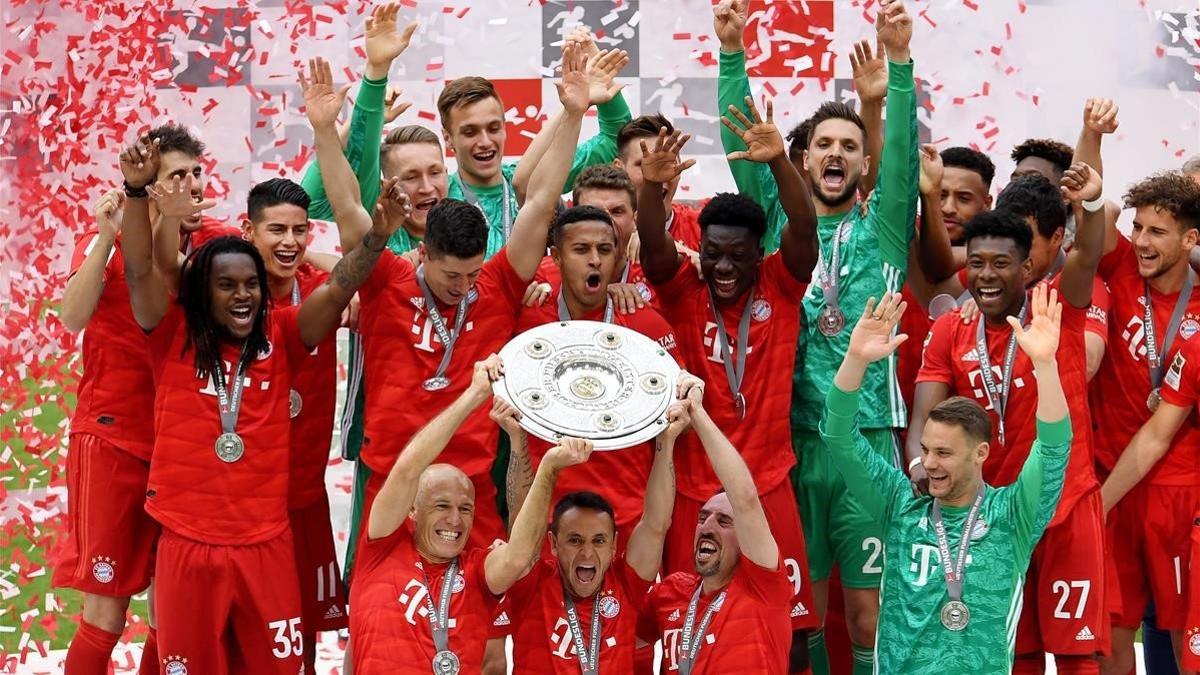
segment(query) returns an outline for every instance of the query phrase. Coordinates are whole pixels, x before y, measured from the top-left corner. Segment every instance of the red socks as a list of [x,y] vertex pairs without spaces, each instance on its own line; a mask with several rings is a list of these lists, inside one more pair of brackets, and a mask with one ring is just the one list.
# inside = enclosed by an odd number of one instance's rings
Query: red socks
[[157,646],[157,630],[150,626],[144,645],[141,660],[139,666],[138,675],[158,675],[160,668]]
[[111,672],[111,654],[120,638],[120,633],[111,633],[88,623],[80,617],[78,629],[69,647],[64,665],[65,675],[106,675]]

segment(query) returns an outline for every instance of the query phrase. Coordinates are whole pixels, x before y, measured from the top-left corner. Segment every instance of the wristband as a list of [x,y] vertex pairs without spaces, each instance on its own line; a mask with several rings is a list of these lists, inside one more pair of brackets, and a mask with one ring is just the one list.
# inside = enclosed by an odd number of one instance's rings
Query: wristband
[[908,466],[908,471],[910,474],[915,466],[922,462],[922,457],[916,457],[911,460]]
[[1093,213],[1101,210],[1104,205],[1104,197],[1102,195],[1091,201],[1082,201],[1081,203],[1084,209]]
[[149,196],[147,191],[146,186],[137,187],[131,186],[128,182],[124,182],[124,192],[127,197],[134,198],[145,198]]

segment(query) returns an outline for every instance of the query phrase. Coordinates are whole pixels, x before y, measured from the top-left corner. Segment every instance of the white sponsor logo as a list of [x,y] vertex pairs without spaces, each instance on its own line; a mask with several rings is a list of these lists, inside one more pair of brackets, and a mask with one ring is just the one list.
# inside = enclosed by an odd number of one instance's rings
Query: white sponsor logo
[[1085,625],[1077,634],[1075,637],[1075,641],[1093,641],[1096,639],[1089,627]]

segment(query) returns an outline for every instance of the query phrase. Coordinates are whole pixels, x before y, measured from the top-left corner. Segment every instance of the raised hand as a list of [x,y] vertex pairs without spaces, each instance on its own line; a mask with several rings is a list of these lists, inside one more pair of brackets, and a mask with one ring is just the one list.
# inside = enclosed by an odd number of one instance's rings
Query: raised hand
[[1085,201],[1093,201],[1101,197],[1103,189],[1102,177],[1088,165],[1082,162],[1074,162],[1068,170],[1064,172],[1060,185],[1060,191],[1065,199],[1073,203],[1077,203]]
[[1047,283],[1040,283],[1034,289],[1031,302],[1031,320],[1028,328],[1023,327],[1016,317],[1008,316],[1007,320],[1012,327],[1021,350],[1026,353],[1035,365],[1051,362],[1055,360],[1059,343],[1062,306],[1058,301],[1056,290],[1050,289]]
[[1119,108],[1112,99],[1094,98],[1088,98],[1085,104],[1084,113],[1084,124],[1086,129],[1097,134],[1110,134],[1116,131],[1119,125],[1118,116]]
[[680,153],[684,145],[690,140],[691,136],[677,130],[668,135],[666,128],[662,128],[652,150],[648,146],[644,139],[639,141],[641,149],[643,153],[642,170],[644,180],[656,183],[667,183],[679,177],[682,172],[695,164],[695,159],[680,162]]
[[518,436],[524,432],[519,423],[521,414],[511,403],[499,396],[494,396],[492,409],[489,413],[489,418],[507,433],[510,438]]
[[341,110],[350,87],[349,83],[338,90],[334,90],[332,71],[329,63],[325,59],[319,57],[309,60],[307,78],[303,70],[298,74],[305,102],[306,113],[311,125],[314,129],[321,126],[334,125]]
[[861,40],[854,45],[850,58],[852,69],[852,75],[856,91],[862,103],[878,103],[883,101],[887,91],[888,75],[883,46],[877,37],[874,53],[869,40]]
[[866,363],[878,361],[890,355],[902,344],[906,341],[908,336],[903,334],[891,335],[908,305],[899,293],[887,293],[877,305],[874,298],[870,298],[862,315],[852,332],[847,350],[848,354]]
[[586,73],[587,59],[583,52],[582,47],[575,43],[564,44],[563,55],[562,76],[560,82],[556,84],[560,101],[566,111],[582,115],[590,105],[589,84]]
[[125,197],[122,189],[112,189],[102,194],[97,200],[93,206],[92,212],[97,222],[97,227],[102,234],[114,239],[120,229],[121,219],[116,216],[117,212],[123,207]]
[[575,42],[582,48],[585,55],[589,59],[599,53],[600,49],[597,45],[589,27],[585,26],[576,26],[564,39],[564,44],[568,42]]
[[365,21],[365,49],[367,56],[368,68],[373,79],[379,79],[386,76],[393,60],[403,53],[410,43],[413,34],[418,25],[416,21],[409,22],[402,30],[397,30],[398,22],[399,4],[392,2],[374,8],[372,16]]
[[703,380],[687,371],[681,371],[677,379],[675,390],[676,399],[680,401],[687,401],[698,404],[702,403],[705,384]]
[[767,163],[786,154],[786,148],[783,138],[773,121],[773,104],[771,100],[766,100],[766,121],[761,118],[751,97],[746,97],[745,102],[752,118],[749,118],[734,106],[729,106],[728,113],[737,120],[737,124],[728,117],[720,118],[724,126],[739,137],[748,148],[743,151],[735,151],[727,155],[728,160],[744,159],[761,163]]
[[749,0],[721,0],[714,8],[714,31],[721,45],[722,52],[735,53],[744,49],[743,38],[744,32],[748,18],[748,8]]
[[159,166],[159,139],[152,139],[147,135],[143,135],[139,140],[125,149],[120,155],[120,167],[125,181],[131,188],[141,188],[153,182],[157,174]]
[[939,153],[934,145],[927,144],[920,147],[920,165],[919,188],[920,194],[940,197],[940,189],[944,173],[944,165]]
[[179,176],[172,176],[168,181],[162,181],[146,187],[150,197],[154,200],[159,214],[167,218],[187,219],[201,211],[211,208],[216,205],[216,200],[210,199],[198,201],[193,199],[192,194],[195,188],[196,177],[188,173],[185,181]]
[[691,424],[691,418],[690,414],[691,406],[691,401],[684,400],[675,402],[670,405],[666,413],[667,421],[667,428],[659,434],[667,440],[673,440],[678,438]]
[[[618,74],[629,62],[628,54],[623,50],[606,50],[587,57],[585,72],[587,78],[590,104],[597,105],[610,101],[622,90],[623,86],[615,82],[615,78]],[[581,44],[580,50],[586,50]]]
[[385,124],[389,124],[395,120],[412,106],[411,102],[403,100],[399,97],[403,94],[403,90],[389,88],[385,96],[384,103],[384,118]]
[[907,63],[910,58],[910,46],[913,30],[912,21],[901,0],[885,0],[885,3],[877,14],[876,28],[878,41],[882,44],[886,51],[889,60],[899,63]]
[[504,366],[498,354],[492,353],[485,359],[474,364],[471,383],[469,388],[471,392],[490,396],[493,383],[501,378],[504,374]]
[[542,462],[551,462],[551,466],[557,469],[563,469],[568,467],[585,463],[593,452],[594,446],[591,441],[572,437],[564,437],[559,440],[559,444],[547,452]]
[[380,194],[373,215],[373,224],[381,230],[380,234],[389,237],[410,223],[413,209],[412,203],[408,196],[400,187],[400,181],[398,177],[392,177],[383,181]]

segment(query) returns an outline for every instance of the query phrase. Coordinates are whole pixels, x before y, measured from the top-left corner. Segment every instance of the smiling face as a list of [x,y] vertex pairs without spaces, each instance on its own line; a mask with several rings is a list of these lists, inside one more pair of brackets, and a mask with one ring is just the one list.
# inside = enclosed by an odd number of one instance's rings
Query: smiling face
[[556,530],[550,534],[552,552],[556,556],[561,577],[574,596],[581,598],[591,597],[599,589],[616,553],[616,533],[614,520],[606,512],[580,507],[574,507],[563,512],[558,521]]
[[824,205],[833,208],[843,208],[853,201],[861,179],[867,172],[869,159],[865,154],[863,142],[865,133],[853,122],[845,119],[835,118],[824,120],[814,128],[804,159],[805,166],[814,190],[814,196]]
[[432,562],[445,563],[460,555],[464,549],[473,523],[475,494],[473,484],[461,470],[447,464],[435,464],[427,468],[421,475],[410,516],[414,524],[414,539],[419,553]]
[[1021,251],[1013,240],[1007,238],[980,236],[970,240],[967,245],[967,285],[981,312],[993,321],[1002,321],[1003,317],[1018,314],[1025,299],[1025,285],[1031,274],[1031,261]]
[[982,481],[982,466],[989,453],[989,443],[972,440],[962,427],[930,419],[925,425],[921,440],[922,454],[922,464],[929,477],[929,494],[948,503],[957,504],[973,497]]
[[386,178],[399,177],[401,187],[413,205],[412,220],[420,232],[424,232],[429,211],[442,199],[446,197],[448,186],[448,176],[440,145],[422,142],[391,145],[382,160],[381,167]]
[[976,215],[991,208],[992,198],[980,174],[975,171],[961,167],[947,166],[944,170],[941,192],[941,211],[952,245],[962,245],[963,226]]
[[700,252],[701,269],[705,279],[709,280],[718,304],[733,303],[753,286],[757,278],[758,267],[763,257],[763,249],[759,241],[748,228],[716,224],[711,224],[703,229]]
[[310,227],[306,210],[296,205],[284,203],[262,208],[257,221],[243,220],[243,231],[246,237],[262,256],[269,276],[274,279],[291,279],[303,261],[309,238]]
[[727,494],[721,493],[710,498],[700,510],[694,540],[694,570],[702,577],[727,581],[732,575],[740,555],[740,548],[734,526],[733,510]]
[[1192,249],[1196,246],[1198,237],[1197,229],[1185,228],[1170,212],[1149,205],[1136,207],[1131,242],[1137,256],[1139,275],[1148,280],[1156,278],[1181,266],[1186,266]]
[[506,136],[502,105],[499,99],[491,97],[451,108],[443,132],[447,145],[452,148],[461,171],[469,178],[469,182],[479,185],[491,185],[499,181]]
[[[194,181],[192,192],[193,201],[199,203],[202,199],[205,188],[205,178],[202,166],[198,157],[192,156],[180,151],[174,150],[161,153],[158,173],[155,181],[166,182],[177,176],[184,185],[188,176],[192,176]],[[199,229],[202,217],[201,213],[196,213],[183,221],[181,227],[184,232],[190,232]]]
[[608,281],[614,273],[616,262],[616,242],[613,227],[601,221],[585,220],[563,226],[559,244],[551,248],[551,256],[560,269],[563,291],[578,303],[589,310],[601,307],[606,302]]
[[241,253],[221,253],[212,258],[209,284],[212,318],[216,324],[225,329],[229,335],[238,340],[247,338],[252,331],[255,319],[262,302],[262,284],[265,280],[259,278],[255,262],[250,255]]

